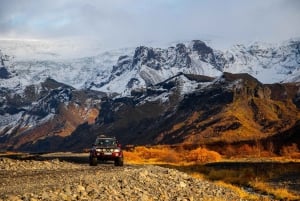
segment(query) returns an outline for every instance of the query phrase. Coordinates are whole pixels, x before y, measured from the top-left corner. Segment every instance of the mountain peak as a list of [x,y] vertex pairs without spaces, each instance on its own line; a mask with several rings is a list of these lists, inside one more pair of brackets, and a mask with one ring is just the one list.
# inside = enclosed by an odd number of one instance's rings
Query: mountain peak
[[10,73],[8,71],[5,66],[5,61],[7,60],[7,56],[2,53],[0,49],[0,79],[8,79],[10,77]]
[[[0,79],[0,145],[6,143],[20,149],[33,146],[37,149],[45,146],[49,150],[53,150],[52,146],[63,149],[68,142],[70,146],[85,146],[98,133],[104,131],[110,134],[119,134],[122,140],[129,143],[147,143],[151,142],[164,143],[184,142],[188,143],[213,142],[209,140],[231,139],[232,141],[241,139],[240,133],[245,133],[243,140],[258,139],[291,129],[298,120],[299,99],[298,94],[299,88],[298,84],[262,84],[266,82],[275,82],[283,78],[300,73],[300,59],[299,42],[287,43],[275,46],[254,45],[250,46],[239,46],[224,52],[215,50],[200,40],[194,40],[188,45],[181,43],[168,48],[157,48],[141,46],[126,52],[107,52],[95,57],[88,57],[68,61],[38,60],[8,60],[1,52],[0,69],[0,75],[8,79]],[[95,122],[95,126],[89,125],[87,122]],[[84,90],[76,90],[83,86]]]
[[132,64],[133,66],[138,65],[143,65],[152,60],[155,59],[156,56],[154,51],[153,48],[149,47],[141,46],[136,48],[133,58],[133,62]]
[[206,45],[206,43],[200,40],[192,40],[189,46],[190,46],[190,47],[192,51],[196,51],[200,54],[206,54],[213,53],[213,52],[212,48]]
[[[228,72],[236,74],[243,73],[248,73],[263,83],[268,83],[296,81],[300,80],[300,40],[291,40],[287,42],[275,45],[260,43],[252,43],[252,45],[238,45],[226,51],[215,50],[204,42],[200,40],[193,40],[187,45],[182,42],[168,48],[157,48],[142,46],[130,49],[125,49],[108,52],[95,56],[61,61],[55,60],[41,60],[41,58],[23,60],[19,58],[10,59],[9,57],[1,53],[0,67],[6,67],[1,69],[2,78],[10,78],[4,81],[0,81],[0,86],[21,90],[31,84],[37,84],[44,81],[49,76],[58,81],[69,85],[78,89],[86,88],[106,92],[127,95],[130,90],[136,87],[143,88],[150,85],[154,85],[180,73],[202,75],[213,77],[218,77],[224,72]],[[32,44],[32,48],[39,52],[39,47],[33,48],[34,44]]]
[[0,79],[8,79],[10,76],[10,74],[4,66],[2,67],[0,67]]

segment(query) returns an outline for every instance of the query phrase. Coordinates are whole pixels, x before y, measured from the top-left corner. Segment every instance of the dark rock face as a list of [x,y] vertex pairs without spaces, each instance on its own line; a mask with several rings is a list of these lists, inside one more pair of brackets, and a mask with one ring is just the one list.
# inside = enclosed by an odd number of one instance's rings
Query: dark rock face
[[139,84],[140,81],[137,79],[135,78],[134,78],[130,79],[130,80],[127,84],[128,89],[129,88],[133,88],[134,84]]
[[8,79],[10,76],[10,74],[6,68],[5,64],[5,60],[6,61],[8,60],[8,56],[7,55],[3,55],[0,49],[0,79]]
[[146,46],[141,46],[137,48],[136,47],[135,53],[133,57],[133,61],[132,65],[134,66],[139,63],[142,65],[149,61],[153,59],[155,59],[156,56],[153,49],[152,48],[144,47]]
[[[220,142],[232,143],[255,140],[260,139],[278,139],[274,137],[290,130],[298,123],[295,107],[289,104],[285,107],[282,103],[297,96],[297,92],[289,92],[289,98],[279,100],[273,99],[272,93],[278,93],[272,89],[273,85],[264,85],[252,77],[246,74],[238,74],[236,75],[227,73],[222,77],[204,88],[200,88],[194,92],[181,97],[175,92],[179,86],[172,80],[166,81],[155,87],[137,95],[129,98],[122,98],[106,101],[101,105],[102,111],[98,117],[95,125],[90,126],[86,131],[82,130],[74,133],[77,136],[86,132],[99,133],[105,132],[110,135],[116,136],[121,140],[122,144],[158,144],[162,143],[171,144],[176,143],[209,144]],[[162,96],[161,95],[167,92],[169,100],[161,104],[160,100],[148,99],[151,97]],[[248,123],[256,128],[252,131],[248,131]],[[282,87],[288,89],[284,93],[290,90],[291,86],[281,84]],[[238,132],[242,132],[244,136],[239,136]],[[227,137],[228,134],[237,136]],[[251,133],[255,131],[260,134]]]
[[[167,71],[171,71],[175,68],[173,76],[175,76],[178,72],[178,71],[182,73],[188,69],[191,71],[198,71],[196,70],[191,70],[192,64],[191,52],[194,52],[200,57],[195,60],[200,60],[204,62],[208,62],[209,64],[219,68],[216,63],[215,54],[214,56],[213,50],[201,41],[193,41],[193,45],[189,47],[181,43],[178,44],[174,47],[169,47],[168,49],[154,48],[142,46],[136,48],[133,57],[127,55],[119,57],[117,64],[113,66],[109,79],[104,82],[100,83],[91,83],[91,85],[99,88],[109,84],[119,77],[129,73],[140,76],[128,78],[128,83],[126,85],[130,91],[133,87],[133,81],[137,83],[146,83],[146,87],[152,85],[157,84],[157,80],[164,81],[163,77],[162,72]],[[125,76],[124,79],[127,79]],[[168,77],[164,79],[168,79]]]
[[10,74],[5,67],[0,67],[0,79],[8,79],[10,76]]
[[121,75],[125,70],[132,70],[131,68],[132,64],[130,63],[132,63],[132,59],[128,56],[121,56],[118,60],[117,65],[113,66],[112,73],[113,74],[117,76]]
[[[28,110],[26,106],[26,101],[18,101],[22,97],[8,99],[10,107],[6,107],[8,102],[2,101],[1,113],[17,114],[21,112],[25,115],[41,119],[50,113],[60,118],[49,121],[51,126],[47,128],[43,127],[38,138],[28,130],[20,136],[20,126],[14,131],[18,137],[9,138],[5,135],[0,136],[1,144],[12,149],[31,151],[56,151],[81,150],[90,146],[96,136],[100,133],[115,136],[124,144],[168,144],[179,143],[192,144],[235,143],[244,141],[274,139],[274,143],[278,139],[277,135],[287,133],[294,138],[293,128],[299,124],[297,104],[299,87],[297,84],[284,84],[264,85],[247,74],[234,74],[226,73],[217,79],[193,75],[186,75],[181,73],[165,81],[141,91],[132,92],[131,97],[109,98],[87,95],[90,92],[77,92],[52,80],[45,81],[44,86],[53,88],[49,91],[41,91],[42,97],[33,93],[34,87],[27,89],[26,96],[30,101],[39,100],[37,105]],[[50,134],[49,130],[53,132],[58,132],[66,125],[62,122],[71,122],[64,116],[69,115],[66,109],[66,101],[70,106],[74,101],[80,107],[88,97],[94,99],[101,98],[101,105],[96,106],[100,111],[96,119],[95,124],[79,123],[71,135],[63,136]],[[184,80],[198,86],[195,90],[183,95],[180,91],[182,87],[180,83]],[[71,119],[78,118],[72,113]],[[286,142],[290,142],[289,137],[285,137]],[[26,122],[32,122],[28,118]]]
[[162,55],[162,50],[160,49],[155,50],[155,49],[143,46],[139,46],[141,47],[136,48],[133,58],[132,64],[132,68],[136,67],[137,68],[138,68],[143,65],[146,65],[151,68],[155,70],[160,70],[161,68],[161,67],[165,61],[165,59]]
[[175,58],[173,65],[174,66],[180,64],[181,68],[189,68],[191,65],[191,59],[188,53],[189,51],[185,45],[183,44],[177,44],[175,49],[176,53]]
[[[175,49],[172,47],[166,50],[164,49],[157,48],[155,49],[142,46],[137,48],[133,57],[133,61],[132,66],[141,65],[146,65],[154,69],[155,70],[160,70],[162,66],[168,65],[173,66],[179,66],[182,68],[189,67],[191,63],[191,59],[189,56],[189,50],[185,45],[180,43],[176,45]],[[175,50],[175,54],[172,52]],[[168,55],[168,57],[165,56]]]
[[[78,91],[71,87],[58,82],[52,79],[48,79],[39,86],[32,85],[27,87],[23,94],[15,94],[14,91],[6,89],[0,89],[1,98],[0,101],[0,124],[1,128],[0,135],[0,149],[16,149],[26,151],[43,151],[47,150],[49,151],[58,148],[52,144],[58,142],[49,139],[63,139],[63,136],[69,135],[78,126],[92,117],[94,112],[96,118],[98,107],[99,109],[99,100],[106,94],[90,91]],[[39,139],[47,139],[45,142],[48,148],[45,147],[41,144],[34,142],[36,141],[43,142]]]
[[192,49],[192,51],[194,51],[198,52],[199,56],[200,54],[202,58],[206,58],[209,54],[213,54],[213,52],[212,48],[208,47],[205,43],[199,40],[193,40],[191,45]]

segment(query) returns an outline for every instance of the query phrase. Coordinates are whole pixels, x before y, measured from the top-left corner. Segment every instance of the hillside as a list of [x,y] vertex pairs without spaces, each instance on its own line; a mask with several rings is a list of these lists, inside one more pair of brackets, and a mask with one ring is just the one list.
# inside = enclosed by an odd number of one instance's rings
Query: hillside
[[26,87],[23,94],[16,94],[13,90],[5,89],[1,89],[0,112],[1,117],[0,122],[0,149],[17,149],[25,143],[30,142],[34,144],[37,140],[44,139],[53,136],[60,136],[65,137],[69,135],[81,124],[85,122],[89,124],[94,123],[99,111],[99,99],[105,95],[105,94],[98,92],[76,90],[73,88],[64,84],[57,82],[51,79],[48,79],[39,85],[33,85]]
[[250,46],[237,45],[233,49],[226,51],[215,50],[197,39],[187,44],[180,43],[165,49],[140,46],[133,51],[128,49],[121,51],[108,52],[91,57],[86,57],[70,60],[57,59],[49,60],[40,58],[36,60],[26,59],[0,53],[0,94],[0,150],[16,150],[40,152],[49,151],[81,150],[90,147],[96,136],[102,133],[117,136],[123,144],[175,144],[208,145],[213,146],[223,144],[248,143],[253,144],[258,141],[264,144],[274,143],[277,153],[281,146],[300,142],[297,133],[299,129],[299,83],[293,82],[270,83],[270,81],[288,80],[292,77],[295,82],[299,68],[299,41],[291,40],[279,45],[270,45],[254,43]]
[[[98,115],[94,124],[82,123],[69,136],[55,135],[40,138],[33,142],[29,140],[15,148],[26,151],[51,151],[56,150],[65,151],[70,150],[77,151],[89,147],[93,142],[96,136],[102,133],[116,136],[124,144],[174,144],[209,145],[231,144],[247,142],[253,144],[258,141],[272,143],[277,151],[284,145],[300,142],[297,133],[299,129],[299,100],[298,93],[299,87],[298,83],[282,84],[263,84],[247,74],[233,74],[225,73],[217,79],[200,76],[180,74],[164,82],[158,84],[143,91],[133,91],[131,97],[111,98],[104,97],[101,102]],[[17,139],[22,139],[24,135],[20,135]],[[193,90],[187,93],[191,86]],[[8,141],[15,138],[11,137]]]
[[[99,125],[98,129],[102,131],[108,131],[117,135],[126,142],[141,143],[153,142],[158,144],[165,143],[169,144],[180,143],[194,144],[229,143],[248,141],[253,141],[265,139],[281,134],[291,129],[298,127],[299,113],[299,98],[298,96],[299,84],[283,84],[265,85],[259,82],[254,78],[246,74],[234,74],[224,73],[224,75],[210,82],[205,82],[193,80],[196,90],[182,96],[180,93],[182,79],[188,79],[183,75],[175,78],[174,82],[179,84],[169,89],[170,94],[164,94],[165,98],[163,103],[153,97],[149,101],[149,96],[144,104],[135,103],[136,99],[128,100],[117,100],[112,103],[110,112],[100,113],[100,117],[96,123]],[[161,86],[171,85],[172,81],[169,81]],[[299,136],[294,136],[297,140],[299,144]],[[109,119],[113,122],[106,123]],[[118,108],[117,112],[114,107]],[[294,133],[291,135],[298,135]]]

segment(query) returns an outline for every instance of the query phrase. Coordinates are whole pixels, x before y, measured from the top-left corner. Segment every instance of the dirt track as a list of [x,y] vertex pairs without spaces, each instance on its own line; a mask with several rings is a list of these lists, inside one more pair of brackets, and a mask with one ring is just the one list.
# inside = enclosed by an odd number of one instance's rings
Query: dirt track
[[[214,200],[218,198],[224,200],[241,200],[237,194],[231,190],[216,185],[210,182],[193,178],[184,173],[171,169],[148,165],[143,166],[127,165],[120,167],[115,167],[113,163],[102,164],[95,167],[88,166],[87,154],[72,155],[63,153],[65,154],[60,154],[37,156],[11,156],[16,159],[12,159],[0,156],[0,200],[9,200],[13,201],[26,200],[34,201],[39,200],[71,200],[140,200],[144,201],[155,200]],[[73,163],[67,162],[68,161],[73,161]]]
[[113,163],[100,164],[95,167],[88,166],[88,154],[56,153],[58,154],[34,155],[25,156],[21,155],[10,156],[11,158],[0,156],[0,201],[5,200],[17,201],[22,200],[36,201],[37,200],[107,200],[141,200],[143,201],[154,200],[248,200],[241,197],[234,191],[207,181],[193,178],[186,174],[173,169],[149,165],[125,165],[122,167],[115,167]]

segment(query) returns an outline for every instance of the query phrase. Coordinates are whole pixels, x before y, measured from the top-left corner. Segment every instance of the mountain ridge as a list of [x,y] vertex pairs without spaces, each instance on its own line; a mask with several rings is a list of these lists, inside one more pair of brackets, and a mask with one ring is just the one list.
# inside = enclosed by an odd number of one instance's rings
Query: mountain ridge
[[[99,133],[116,136],[122,144],[178,144],[198,146],[207,146],[216,149],[226,145],[244,143],[254,144],[260,141],[266,145],[273,143],[277,153],[285,145],[292,143],[300,143],[298,134],[300,117],[299,108],[299,96],[298,92],[300,85],[296,83],[286,84],[263,84],[248,74],[235,74],[225,73],[221,77],[210,80],[198,78],[189,80],[189,75],[180,74],[171,79],[156,86],[147,88],[146,90],[135,93],[130,97],[121,97],[112,99],[108,97],[102,97],[98,115],[93,124],[81,123],[71,134],[66,136],[54,135],[38,139],[34,143],[30,140],[25,142],[16,149],[24,151],[78,151],[90,146]],[[192,82],[195,90],[188,93],[182,93],[182,80]]]
[[240,73],[247,73],[255,77],[264,83],[287,82],[297,82],[300,72],[300,40],[291,40],[276,44],[253,43],[249,45],[236,45],[227,50],[220,51],[212,48],[200,40],[191,41],[189,44],[179,43],[173,46],[166,48],[157,48],[142,46],[132,49],[122,49],[109,52],[97,53],[97,56],[84,57],[71,60],[48,60],[38,56],[40,51],[37,47],[31,49],[37,49],[36,58],[27,60],[19,59],[17,55],[5,55],[6,59],[1,61],[5,64],[9,77],[5,82],[0,80],[0,87],[16,88],[19,91],[32,84],[37,84],[50,77],[60,82],[65,83],[79,89],[91,89],[111,93],[118,93],[125,96],[130,94],[131,89],[148,87],[148,85],[157,83],[167,79],[181,72],[188,74],[193,74],[204,75],[214,77],[220,76],[223,72]]
[[198,39],[187,45],[181,43],[165,49],[139,46],[130,54],[119,52],[104,53],[95,57],[90,57],[64,62],[40,60],[34,61],[14,61],[14,57],[1,54],[0,70],[1,74],[0,81],[0,149],[6,149],[28,151],[54,151],[81,150],[88,147],[99,133],[105,133],[116,136],[125,144],[194,144],[239,143],[245,141],[250,142],[275,139],[285,133],[299,143],[296,133],[299,126],[300,86],[299,82],[287,83],[264,83],[259,79],[262,74],[268,75],[266,79],[295,77],[300,69],[300,41],[289,41],[284,45],[265,47],[254,45],[247,47],[239,45],[233,50],[225,52],[215,50]]

